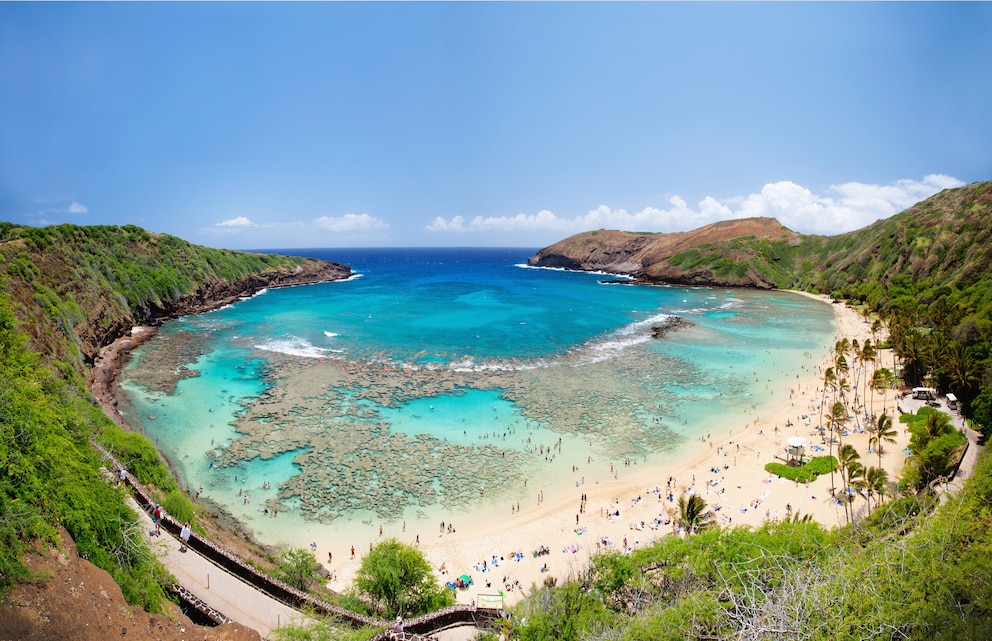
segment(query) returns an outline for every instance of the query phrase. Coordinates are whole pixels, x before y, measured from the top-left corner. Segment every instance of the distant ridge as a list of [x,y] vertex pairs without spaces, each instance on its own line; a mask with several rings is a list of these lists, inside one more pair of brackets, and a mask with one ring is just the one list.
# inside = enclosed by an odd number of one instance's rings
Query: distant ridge
[[[717,275],[709,267],[696,265],[687,268],[671,262],[672,258],[695,247],[712,245],[742,238],[754,238],[791,244],[799,242],[801,235],[786,228],[775,219],[762,217],[731,220],[713,223],[692,231],[662,234],[649,234],[607,230],[599,230],[577,234],[541,250],[528,261],[530,265],[629,274],[645,281],[697,285],[721,284],[748,287],[774,287],[775,283],[769,281],[760,274],[746,269]],[[727,258],[735,263],[748,253],[728,249]]]
[[[924,294],[914,283],[927,282],[933,289],[950,288],[973,309],[989,305],[986,294],[992,287],[979,286],[992,278],[992,182],[981,182],[943,191],[894,216],[855,231],[835,236],[802,235],[786,228],[773,218],[752,218],[719,222],[688,232],[655,234],[602,230],[580,233],[546,247],[528,260],[530,265],[601,271],[631,275],[643,283],[799,289],[867,302],[884,307],[891,300]],[[936,297],[948,292],[934,291]]]
[[60,361],[78,373],[84,373],[92,364],[101,347],[128,333],[135,324],[155,324],[165,319],[210,310],[266,288],[344,279],[352,275],[349,266],[313,259],[215,249],[195,245],[171,235],[149,232],[136,226],[91,226],[63,225],[35,228],[0,221],[0,280],[22,326],[30,335],[32,349],[51,361]]

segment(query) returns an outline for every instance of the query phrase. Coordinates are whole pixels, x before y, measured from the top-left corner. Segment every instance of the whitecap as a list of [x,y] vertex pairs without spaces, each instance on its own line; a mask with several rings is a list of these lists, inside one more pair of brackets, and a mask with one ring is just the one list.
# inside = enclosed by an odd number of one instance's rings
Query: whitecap
[[257,349],[289,355],[310,358],[326,358],[329,353],[334,351],[314,346],[306,340],[298,337],[291,337],[284,339],[276,339],[253,345]]

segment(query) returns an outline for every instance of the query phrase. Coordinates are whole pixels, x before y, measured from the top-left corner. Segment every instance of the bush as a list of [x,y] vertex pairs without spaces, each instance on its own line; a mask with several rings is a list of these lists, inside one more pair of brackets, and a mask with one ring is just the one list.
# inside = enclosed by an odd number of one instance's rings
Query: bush
[[178,486],[168,469],[163,463],[153,444],[141,434],[126,431],[108,420],[99,435],[98,442],[110,451],[142,484],[156,487],[167,493],[176,490]]
[[301,548],[291,548],[284,551],[280,556],[278,565],[281,575],[281,579],[291,586],[304,591],[308,590],[314,578],[317,563],[312,553],[308,550]]
[[161,504],[167,513],[180,522],[187,522],[194,523],[195,519],[195,507],[192,501],[186,493],[176,489],[167,493]]
[[454,597],[450,591],[438,584],[429,564],[420,551],[395,539],[389,539],[376,546],[363,560],[354,582],[355,589],[362,600],[370,605],[375,613],[388,619],[398,616],[415,616],[454,604]]
[[815,480],[821,475],[830,473],[837,466],[837,459],[832,456],[821,456],[813,458],[801,466],[791,466],[786,464],[774,462],[766,464],[765,470],[780,477],[802,483]]

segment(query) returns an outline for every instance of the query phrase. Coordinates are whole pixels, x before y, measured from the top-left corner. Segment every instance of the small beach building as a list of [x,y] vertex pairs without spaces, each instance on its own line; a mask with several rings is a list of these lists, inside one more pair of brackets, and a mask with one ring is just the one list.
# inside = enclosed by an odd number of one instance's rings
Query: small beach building
[[804,447],[806,442],[805,438],[798,436],[793,436],[788,439],[787,443],[788,465],[798,465],[802,464],[804,453]]

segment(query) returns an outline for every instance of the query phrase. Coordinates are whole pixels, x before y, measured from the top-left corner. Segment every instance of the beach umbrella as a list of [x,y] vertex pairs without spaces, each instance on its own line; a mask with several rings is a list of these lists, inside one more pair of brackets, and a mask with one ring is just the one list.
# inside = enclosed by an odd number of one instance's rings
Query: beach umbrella
[[472,581],[471,577],[466,574],[464,574],[459,577],[462,582],[468,583]]

